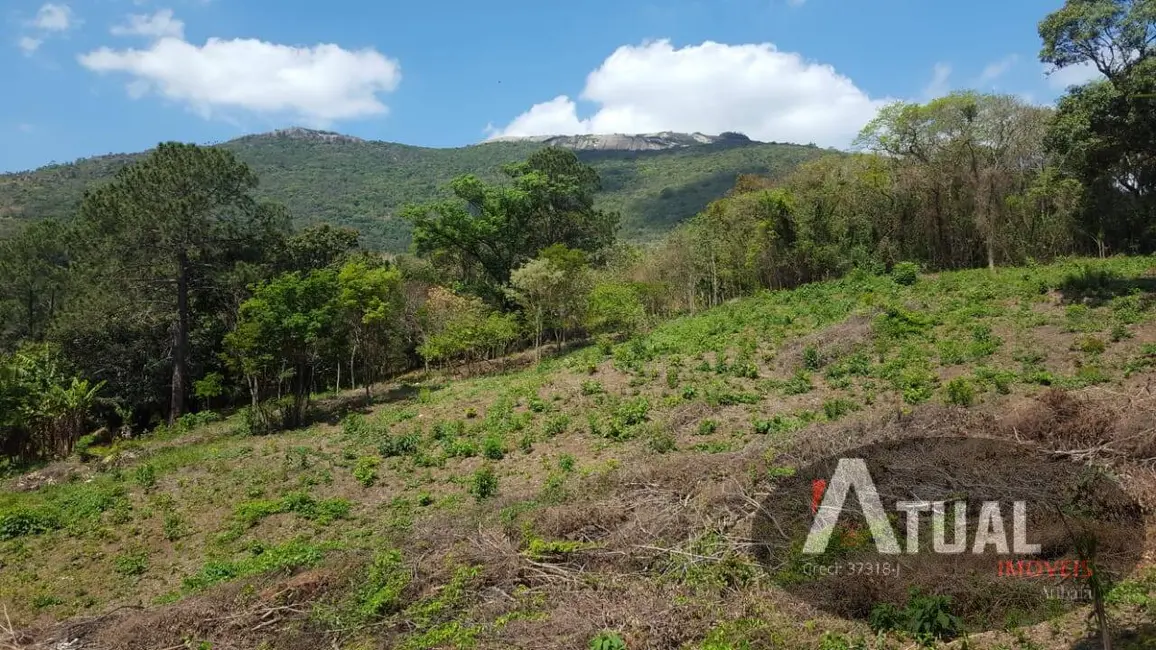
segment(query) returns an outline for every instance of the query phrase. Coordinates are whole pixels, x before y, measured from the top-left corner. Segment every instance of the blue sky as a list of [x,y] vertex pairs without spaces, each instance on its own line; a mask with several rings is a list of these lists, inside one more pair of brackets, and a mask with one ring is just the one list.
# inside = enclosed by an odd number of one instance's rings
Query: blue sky
[[211,142],[292,125],[319,127],[368,138],[431,146],[461,146],[496,136],[567,132],[741,131],[758,139],[845,146],[878,106],[891,99],[923,100],[953,89],[972,88],[1018,94],[1038,103],[1052,102],[1067,82],[1080,82],[1087,72],[1076,70],[1048,79],[1038,59],[1037,21],[1061,4],[1058,0],[931,2],[923,0],[586,0],[566,3],[519,0],[485,2],[333,0],[306,3],[263,0],[8,0],[0,11],[0,64],[8,90],[0,109],[0,170],[12,171],[99,154],[147,149],[162,140]]

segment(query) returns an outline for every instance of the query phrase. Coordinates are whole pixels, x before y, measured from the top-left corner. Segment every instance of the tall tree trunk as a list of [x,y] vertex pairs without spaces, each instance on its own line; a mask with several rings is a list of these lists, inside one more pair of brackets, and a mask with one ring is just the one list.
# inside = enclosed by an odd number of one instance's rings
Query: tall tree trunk
[[186,252],[182,251],[178,256],[177,299],[177,318],[173,350],[173,368],[169,422],[171,426],[184,412],[187,376],[188,334],[189,334],[188,271],[189,264]]

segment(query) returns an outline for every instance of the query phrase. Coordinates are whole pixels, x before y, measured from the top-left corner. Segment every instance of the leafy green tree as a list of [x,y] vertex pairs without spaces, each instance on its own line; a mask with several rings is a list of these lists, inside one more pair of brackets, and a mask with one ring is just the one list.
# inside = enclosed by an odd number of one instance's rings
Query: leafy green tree
[[[371,383],[380,376],[383,367],[387,365],[390,353],[395,351],[400,340],[401,320],[405,307],[401,272],[383,261],[362,258],[352,260],[343,265],[338,274],[339,293],[337,299],[349,336],[349,350],[350,386],[356,386],[355,368],[359,357],[362,361],[361,375],[368,397]],[[338,374],[338,387],[340,387],[340,374]]]
[[470,291],[500,306],[507,302],[501,288],[507,285],[512,271],[537,256],[541,250],[557,243],[590,253],[597,252],[611,243],[617,228],[618,214],[594,209],[594,196],[599,187],[599,177],[592,168],[580,162],[572,151],[558,148],[545,148],[534,153],[524,162],[506,166],[503,171],[510,181],[510,185],[490,185],[473,176],[458,177],[450,185],[453,199],[407,208],[402,215],[414,225],[414,245],[417,253],[430,258],[445,271],[449,279]]
[[355,251],[360,248],[360,233],[353,228],[339,227],[326,223],[321,223],[304,228],[286,238],[284,249],[279,255],[277,266],[279,271],[306,271],[340,265]]
[[1080,231],[1083,239],[1094,241],[1100,255],[1111,249],[1153,250],[1152,222],[1156,214],[1156,9],[1156,0],[1068,0],[1061,9],[1048,15],[1038,26],[1043,44],[1039,58],[1057,70],[1072,66],[1093,66],[1105,79],[1072,88],[1058,101],[1058,114],[1047,136],[1047,148],[1060,162],[1061,169],[1084,184],[1085,205]]
[[1038,30],[1043,43],[1040,53],[1040,60],[1058,69],[1074,65],[1092,65],[1109,80],[1113,80],[1132,71],[1133,67],[1156,52],[1156,3],[1152,0],[1067,0],[1062,8],[1050,14],[1040,22]]
[[629,283],[612,280],[605,280],[594,285],[589,293],[585,315],[585,327],[592,333],[599,334],[610,333],[631,335],[640,330],[645,323],[646,313],[636,285]]
[[305,273],[291,272],[276,277],[258,286],[252,297],[241,306],[237,327],[224,338],[226,354],[231,366],[247,379],[254,412],[260,413],[263,400],[287,383],[292,401],[283,414],[282,424],[292,429],[303,422],[318,369],[333,348],[332,340],[341,322],[341,311],[337,299],[341,289],[337,273],[330,268]]
[[561,244],[556,244],[543,250],[540,256],[520,267],[512,273],[509,294],[524,310],[534,330],[536,355],[541,344],[543,330],[550,325],[557,328],[559,345],[564,341],[566,330],[579,324],[588,284],[588,265],[586,256],[582,251],[571,249]]
[[250,195],[258,181],[249,168],[224,149],[169,142],[160,144],[147,158],[120,171],[112,182],[87,192],[80,207],[81,226],[94,243],[85,260],[88,272],[109,287],[119,287],[132,298],[127,301],[137,313],[160,314],[171,326],[171,382],[168,414],[171,422],[185,412],[185,401],[190,388],[189,361],[194,300],[213,289],[215,272],[230,265],[257,241],[267,240],[285,229],[285,212],[258,205]]
[[520,338],[515,314],[501,314],[476,297],[463,296],[441,287],[432,287],[422,310],[422,339],[417,351],[427,363],[445,363],[459,360],[472,363],[505,353]]

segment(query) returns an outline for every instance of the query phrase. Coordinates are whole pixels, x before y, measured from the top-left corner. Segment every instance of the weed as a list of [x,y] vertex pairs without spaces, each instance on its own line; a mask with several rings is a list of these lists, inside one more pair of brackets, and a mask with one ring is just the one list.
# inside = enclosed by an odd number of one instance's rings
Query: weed
[[627,650],[627,645],[619,633],[609,630],[604,630],[592,638],[588,645],[589,650]]
[[811,345],[806,347],[805,348],[803,354],[803,364],[805,369],[813,371],[818,371],[823,365],[823,359],[821,354],[817,347]]
[[157,473],[155,467],[151,464],[146,463],[137,467],[134,472],[133,477],[135,482],[139,485],[146,491],[153,489],[157,483]]
[[718,423],[712,419],[703,419],[699,424],[696,431],[696,435],[704,436],[713,434],[718,429]]
[[803,394],[810,392],[813,388],[810,373],[800,368],[783,386],[782,391],[787,396]]
[[1093,336],[1086,336],[1078,341],[1075,347],[1084,354],[1093,355],[1102,354],[1106,349],[1106,345],[1104,341],[1097,337]]
[[858,404],[850,400],[840,398],[825,400],[822,407],[824,414],[828,420],[837,420],[859,408]]
[[378,481],[378,468],[381,462],[381,457],[374,455],[366,455],[358,458],[353,470],[353,476],[364,487],[371,487]]
[[566,431],[570,423],[570,419],[568,415],[564,414],[558,414],[548,419],[544,425],[543,432],[547,438],[552,438]]
[[593,380],[584,380],[581,384],[580,390],[582,395],[588,396],[604,394],[605,390],[603,386],[600,382]]
[[652,431],[647,439],[647,446],[653,451],[660,454],[668,453],[677,449],[676,439],[673,433],[669,430],[660,428]]
[[218,583],[277,570],[292,569],[313,566],[321,560],[325,552],[340,547],[334,543],[313,544],[299,539],[268,547],[258,545],[251,547],[249,556],[233,560],[217,560],[206,563],[200,570],[184,579],[182,583],[184,589],[189,592],[198,592]]
[[564,454],[559,458],[558,465],[561,470],[568,473],[574,470],[576,463],[574,456],[570,454]]
[[124,576],[138,576],[144,574],[148,568],[148,557],[146,552],[142,551],[127,551],[117,555],[114,559],[114,568],[117,573]]
[[388,458],[392,457],[413,455],[418,451],[421,441],[421,437],[420,432],[415,431],[406,434],[390,436],[384,442],[380,444],[378,449],[381,456]]

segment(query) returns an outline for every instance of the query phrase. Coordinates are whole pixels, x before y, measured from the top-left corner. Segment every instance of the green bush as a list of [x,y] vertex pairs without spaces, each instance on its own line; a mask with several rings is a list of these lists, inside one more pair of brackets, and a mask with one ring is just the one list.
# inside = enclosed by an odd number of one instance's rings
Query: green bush
[[492,434],[483,439],[482,450],[482,455],[486,458],[492,460],[500,460],[504,458],[506,451],[504,442],[500,436]]
[[370,487],[374,485],[378,478],[378,468],[381,461],[380,457],[371,455],[358,457],[353,471],[353,475],[356,480],[365,487]]
[[703,436],[712,434],[717,430],[718,424],[714,419],[705,419],[699,422],[696,434]]
[[469,491],[475,498],[479,502],[495,496],[498,490],[498,477],[491,467],[485,466],[476,471],[473,475],[470,484]]
[[976,394],[975,389],[971,381],[962,377],[958,377],[948,382],[946,386],[946,399],[947,403],[965,407],[970,406],[975,402]]
[[906,261],[895,264],[891,272],[891,277],[895,283],[904,286],[909,286],[913,285],[918,281],[919,271],[919,265],[914,262]]

